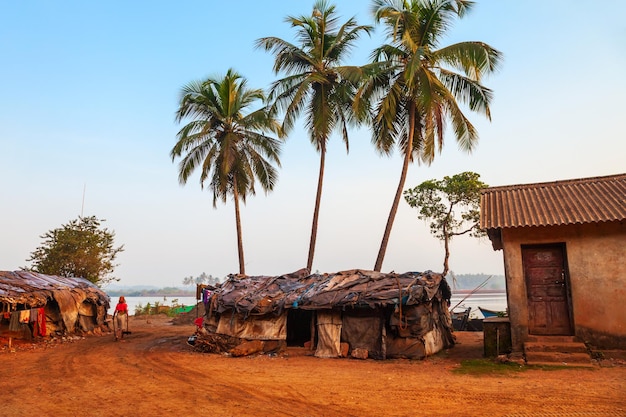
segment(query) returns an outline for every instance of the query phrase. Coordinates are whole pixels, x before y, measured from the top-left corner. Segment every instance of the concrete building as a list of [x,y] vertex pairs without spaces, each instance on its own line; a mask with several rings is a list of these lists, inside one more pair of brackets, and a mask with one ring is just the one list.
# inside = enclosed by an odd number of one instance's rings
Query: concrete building
[[626,173],[609,176],[486,188],[481,195],[481,227],[486,230],[495,250],[502,250],[505,268],[511,337],[513,351],[524,351],[526,343],[543,338],[570,337],[575,341],[603,349],[626,349]]

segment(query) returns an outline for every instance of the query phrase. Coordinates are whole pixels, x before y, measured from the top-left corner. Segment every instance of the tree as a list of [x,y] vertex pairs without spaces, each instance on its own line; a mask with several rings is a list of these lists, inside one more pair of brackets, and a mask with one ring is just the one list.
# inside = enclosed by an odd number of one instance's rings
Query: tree
[[256,46],[275,53],[274,71],[277,74],[283,71],[288,75],[272,84],[269,98],[273,101],[276,108],[284,111],[283,127],[287,131],[292,128],[297,118],[303,113],[311,142],[320,155],[318,180],[307,263],[307,269],[311,272],[314,256],[323,183],[327,145],[332,130],[340,129],[347,151],[349,150],[348,133],[348,125],[357,122],[352,112],[353,95],[356,90],[359,71],[357,67],[341,66],[343,60],[350,51],[361,32],[370,33],[371,26],[359,26],[353,17],[340,26],[335,11],[335,6],[329,4],[324,0],[318,0],[314,5],[311,16],[287,17],[286,21],[297,30],[298,46],[276,37],[267,37],[257,40]]
[[47,232],[41,237],[45,242],[35,250],[27,261],[32,261],[31,270],[44,274],[68,277],[81,277],[99,286],[119,279],[112,276],[113,270],[117,266],[114,262],[118,254],[124,250],[122,246],[114,247],[115,232],[100,227],[105,220],[99,220],[95,216],[85,217],[78,216],[78,219],[72,220],[67,224]]
[[212,275],[208,275],[203,271],[199,276],[195,277],[191,276],[185,277],[183,280],[183,285],[198,285],[203,284],[216,285],[220,282],[219,278],[213,277]]
[[179,108],[176,114],[176,121],[191,120],[177,133],[178,140],[170,154],[172,161],[182,156],[179,166],[179,183],[184,186],[195,169],[200,169],[200,184],[203,189],[205,181],[209,182],[208,188],[213,192],[213,205],[215,209],[218,199],[225,203],[230,195],[234,201],[239,263],[239,273],[245,276],[245,266],[239,201],[245,202],[248,194],[255,195],[255,182],[258,181],[265,192],[272,190],[277,180],[277,172],[272,163],[280,166],[279,156],[281,148],[281,140],[265,134],[270,132],[282,137],[280,125],[266,107],[244,114],[256,101],[264,102],[265,96],[261,89],[248,89],[246,80],[230,68],[223,78],[211,77],[204,81],[192,82],[182,88]]
[[462,18],[472,5],[470,0],[374,0],[373,9],[376,22],[385,24],[390,42],[373,51],[373,60],[378,65],[372,66],[356,97],[355,108],[359,115],[371,112],[373,142],[380,153],[389,155],[396,145],[403,155],[402,171],[374,267],[377,272],[381,270],[390,234],[403,190],[409,166],[414,160],[428,164],[434,160],[436,150],[441,151],[444,143],[444,129],[447,123],[451,124],[456,141],[462,150],[472,152],[478,140],[478,133],[460,109],[459,104],[467,105],[471,111],[481,112],[490,120],[490,104],[493,92],[481,84],[482,76],[495,70],[500,62],[500,53],[485,43],[475,41],[458,43],[443,47],[438,46],[456,18]]
[[445,176],[443,180],[426,180],[416,187],[405,191],[404,198],[411,207],[419,209],[418,218],[426,221],[430,220],[430,232],[438,239],[444,242],[445,252],[442,275],[446,276],[449,270],[450,242],[453,237],[468,234],[474,237],[484,236],[485,232],[479,228],[480,202],[480,191],[488,186],[479,180],[480,175],[473,172],[465,172],[451,176]]

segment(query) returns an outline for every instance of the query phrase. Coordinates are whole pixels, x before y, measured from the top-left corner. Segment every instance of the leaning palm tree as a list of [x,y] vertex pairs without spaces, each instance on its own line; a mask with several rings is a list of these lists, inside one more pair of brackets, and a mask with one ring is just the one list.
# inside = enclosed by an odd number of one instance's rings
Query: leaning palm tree
[[258,181],[265,192],[272,190],[277,180],[277,172],[272,163],[280,166],[279,156],[281,147],[281,141],[265,133],[274,133],[279,137],[283,136],[280,124],[264,106],[257,110],[244,114],[256,101],[265,101],[264,92],[259,89],[248,89],[246,80],[230,68],[223,78],[210,77],[205,81],[192,82],[182,88],[179,108],[176,114],[176,121],[191,120],[177,133],[178,140],[170,154],[172,161],[182,156],[179,166],[179,182],[184,185],[195,170],[200,169],[200,182],[202,189],[207,180],[209,189],[213,192],[213,205],[215,209],[218,200],[226,203],[228,196],[232,196],[235,208],[239,263],[239,273],[245,276],[245,267],[239,201],[246,202],[246,195],[255,194],[255,182]]
[[298,46],[276,37],[267,37],[257,40],[256,46],[275,53],[274,70],[276,74],[285,71],[286,77],[272,83],[269,97],[276,109],[284,112],[283,128],[287,131],[292,128],[297,118],[304,112],[305,125],[309,133],[311,142],[320,155],[318,182],[307,262],[307,269],[312,270],[319,217],[327,144],[332,131],[339,128],[348,151],[348,126],[356,121],[352,112],[352,103],[359,71],[357,67],[341,66],[342,61],[350,51],[361,32],[370,33],[371,26],[359,26],[353,17],[340,26],[335,11],[335,7],[322,0],[315,2],[311,16],[287,17],[286,21],[297,30]]
[[490,104],[493,92],[481,84],[482,76],[495,70],[500,62],[500,53],[485,43],[474,41],[458,43],[440,48],[440,42],[455,19],[463,17],[474,3],[466,0],[374,0],[372,9],[376,22],[385,24],[390,42],[374,50],[372,56],[375,64],[369,68],[370,74],[360,89],[355,100],[355,108],[358,114],[371,114],[373,142],[380,153],[389,155],[396,145],[404,156],[400,179],[388,219],[374,269],[381,270],[391,230],[406,179],[409,164],[414,161],[430,164],[434,159],[436,151],[440,152],[444,143],[444,127],[450,122],[456,140],[462,150],[471,152],[477,144],[478,136],[477,131],[460,109],[459,103],[468,106],[470,110],[480,112],[490,119]]

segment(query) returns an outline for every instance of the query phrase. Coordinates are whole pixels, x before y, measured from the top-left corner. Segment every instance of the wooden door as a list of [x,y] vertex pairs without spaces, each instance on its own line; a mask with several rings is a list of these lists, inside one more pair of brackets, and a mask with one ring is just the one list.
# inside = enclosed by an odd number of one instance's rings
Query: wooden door
[[537,335],[571,335],[572,329],[568,299],[566,262],[565,258],[565,246],[560,244],[551,245],[533,246],[522,247],[522,260],[528,298],[529,322],[529,333]]

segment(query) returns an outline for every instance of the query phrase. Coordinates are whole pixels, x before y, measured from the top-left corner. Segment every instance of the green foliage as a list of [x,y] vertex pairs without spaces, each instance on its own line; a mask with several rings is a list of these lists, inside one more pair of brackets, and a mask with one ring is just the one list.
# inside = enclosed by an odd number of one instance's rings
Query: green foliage
[[484,236],[485,232],[479,228],[480,212],[480,191],[488,186],[479,180],[480,175],[473,172],[464,172],[451,176],[445,176],[443,180],[431,180],[425,181],[416,187],[405,191],[404,196],[405,200],[411,207],[419,209],[418,219],[430,221],[430,232],[438,239],[444,241],[446,251],[444,265],[444,275],[448,272],[449,243],[452,237],[467,234],[474,237]]
[[182,312],[190,309],[191,307],[180,304],[178,299],[172,299],[169,306],[165,302],[165,297],[163,303],[158,302],[154,302],[154,305],[147,303],[145,307],[140,304],[136,305],[134,314],[137,316],[143,315],[164,314],[170,317],[176,316]]
[[114,247],[114,232],[101,227],[101,223],[106,220],[99,220],[95,216],[87,217],[80,217],[56,229],[51,230],[40,236],[45,242],[33,252],[27,261],[32,261],[31,270],[44,274],[68,277],[82,277],[99,286],[110,282],[120,280],[111,275],[116,266],[114,262],[118,254],[123,251],[123,246]]
[[452,237],[468,233],[473,236],[478,237],[484,236],[484,231],[479,229],[480,203],[480,191],[488,186],[479,180],[480,175],[472,172],[464,172],[451,176],[445,176],[443,180],[428,180],[415,187],[404,192],[405,201],[413,208],[419,208],[418,218],[426,221],[430,220],[430,230],[433,235],[440,240],[451,239]]
[[470,360],[463,360],[460,367],[452,371],[455,373],[482,377],[483,376],[504,376],[511,375],[528,370],[529,368],[514,362],[498,362],[488,359],[474,359]]

